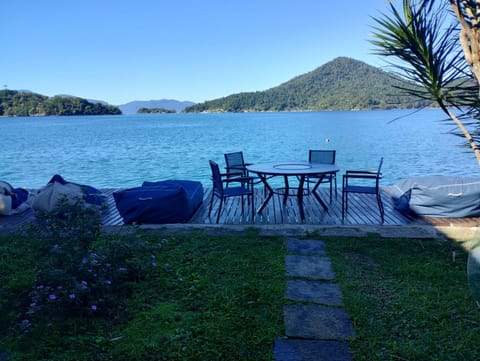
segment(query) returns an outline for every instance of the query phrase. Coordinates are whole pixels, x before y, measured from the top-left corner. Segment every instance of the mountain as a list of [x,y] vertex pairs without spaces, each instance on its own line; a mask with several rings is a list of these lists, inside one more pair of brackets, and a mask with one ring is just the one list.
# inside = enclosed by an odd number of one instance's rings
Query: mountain
[[[108,106],[109,104],[108,102],[101,100],[86,98],[84,99],[89,102],[94,104],[99,103],[103,105]],[[58,97],[69,98],[77,98],[79,97],[67,94],[57,94],[59,95],[54,95]]]
[[102,115],[111,114],[116,115],[121,113],[120,109],[113,106],[90,102],[83,98],[68,96],[58,96],[50,97],[32,92],[9,90],[0,90],[0,116],[37,116],[56,115],[60,116],[77,115]]
[[413,97],[402,96],[400,91],[395,86],[409,86],[409,84],[395,76],[378,68],[357,60],[345,57],[339,57],[308,73],[296,77],[276,87],[263,91],[240,93],[194,105],[185,109],[185,112],[216,112],[263,111],[344,110],[410,108],[425,106],[427,104]]
[[141,108],[160,108],[170,110],[174,110],[177,112],[182,112],[186,108],[195,104],[194,102],[186,101],[181,101],[165,99],[160,100],[140,101],[133,101],[122,105],[118,105],[123,114],[135,114]]

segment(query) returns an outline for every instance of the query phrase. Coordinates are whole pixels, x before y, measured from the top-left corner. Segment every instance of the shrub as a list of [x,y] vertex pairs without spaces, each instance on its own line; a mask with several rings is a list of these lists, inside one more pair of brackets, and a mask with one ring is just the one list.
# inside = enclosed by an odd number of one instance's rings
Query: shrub
[[36,217],[37,221],[32,227],[32,231],[36,237],[40,236],[42,240],[65,240],[74,243],[79,247],[88,248],[93,241],[98,238],[100,232],[102,207],[92,206],[86,206],[82,199],[76,199],[72,204],[65,197],[59,201],[55,212],[36,211]]
[[21,324],[23,329],[28,329],[35,323],[49,323],[70,317],[113,317],[122,310],[122,299],[131,292],[133,282],[148,277],[149,271],[156,268],[155,256],[150,245],[135,238],[127,240],[108,239],[100,240],[100,218],[98,210],[83,207],[81,202],[70,206],[63,204],[61,213],[49,214],[39,214],[36,234],[41,236],[41,246],[44,251],[29,298],[26,312]]

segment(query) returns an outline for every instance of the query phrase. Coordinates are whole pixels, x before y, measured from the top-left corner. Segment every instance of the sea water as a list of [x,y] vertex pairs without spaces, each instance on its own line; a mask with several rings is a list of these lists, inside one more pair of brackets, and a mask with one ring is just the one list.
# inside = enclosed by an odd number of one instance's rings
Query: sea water
[[418,112],[410,110],[318,112],[196,114],[158,114],[107,116],[35,117],[0,117],[1,146],[0,151],[0,179],[9,182],[15,187],[38,188],[46,184],[55,173],[70,181],[87,184],[100,188],[119,188],[140,186],[143,181],[155,181],[167,179],[186,179],[197,180],[210,187],[209,158],[224,166],[224,152],[243,151],[246,162],[308,160],[308,149],[335,149],[337,153],[337,164],[340,168],[340,175],[347,169],[375,169],[380,157],[384,157],[382,185],[390,185],[405,177],[438,174],[449,175],[480,176],[479,168],[471,150],[462,146],[463,139],[448,133],[455,128],[451,123],[441,121],[446,118],[440,110],[432,109]]

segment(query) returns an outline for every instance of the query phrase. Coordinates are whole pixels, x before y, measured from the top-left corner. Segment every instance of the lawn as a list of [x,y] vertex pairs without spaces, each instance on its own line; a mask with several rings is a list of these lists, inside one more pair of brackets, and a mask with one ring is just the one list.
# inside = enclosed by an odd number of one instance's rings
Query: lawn
[[[50,218],[27,234],[0,237],[0,360],[272,360],[274,339],[285,335],[282,312],[285,286],[285,240],[281,237],[261,237],[253,231],[246,236],[224,237],[199,233],[164,237],[152,232],[137,231],[121,235],[100,234],[94,222],[77,216],[55,221]],[[352,319],[357,337],[349,345],[355,360],[443,360],[480,360],[480,311],[469,291],[466,272],[467,254],[455,243],[438,240],[388,239],[371,236],[363,238],[323,238],[343,293],[345,306]]]
[[282,311],[285,282],[284,258],[285,254],[283,238],[262,238],[254,234],[244,237],[211,237],[200,234],[166,238],[139,231],[128,235],[100,236],[94,231],[83,234],[82,222],[68,230],[57,226],[30,235],[0,237],[0,359],[17,360],[271,360],[274,339],[284,334]]
[[465,361],[480,360],[480,311],[468,288],[466,268],[467,264],[467,253],[458,245],[448,241],[433,240],[387,239],[369,237],[360,239],[344,238],[330,239],[327,245],[344,297],[345,306],[352,319],[357,336],[350,347],[356,361],[365,360],[371,361],[380,360],[412,360]]

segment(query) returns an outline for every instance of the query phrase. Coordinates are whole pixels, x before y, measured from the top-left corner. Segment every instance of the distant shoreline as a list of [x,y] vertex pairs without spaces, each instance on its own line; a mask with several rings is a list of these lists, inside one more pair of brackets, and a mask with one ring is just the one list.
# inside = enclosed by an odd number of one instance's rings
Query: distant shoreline
[[56,117],[81,117],[104,116],[139,116],[170,115],[177,114],[175,115],[196,114],[235,114],[256,113],[260,114],[277,113],[303,113],[326,112],[360,112],[383,111],[405,111],[403,110],[419,111],[425,109],[440,109],[439,107],[431,106],[430,107],[412,108],[383,108],[361,109],[329,109],[307,110],[298,109],[294,110],[283,110],[279,111],[275,110],[261,111],[243,110],[245,111],[212,111],[190,112],[155,112],[111,114],[91,114],[45,115],[36,114],[32,115],[0,115],[0,118],[33,118]]

